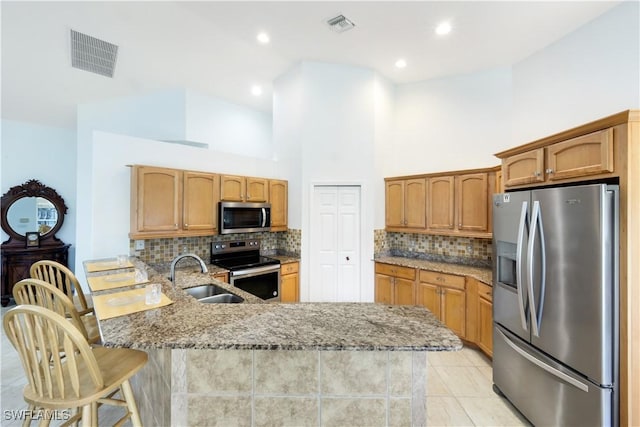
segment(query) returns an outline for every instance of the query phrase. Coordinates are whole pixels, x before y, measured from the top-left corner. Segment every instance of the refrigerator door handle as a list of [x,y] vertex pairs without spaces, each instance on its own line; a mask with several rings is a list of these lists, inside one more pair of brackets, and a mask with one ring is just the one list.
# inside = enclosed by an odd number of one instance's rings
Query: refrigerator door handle
[[579,381],[557,369],[551,366],[550,366],[523,350],[515,344],[500,330],[496,329],[496,330],[500,335],[504,342],[521,356],[552,375],[581,390],[588,393],[589,389],[588,385]]
[[523,298],[523,293],[522,286],[523,288],[522,273],[522,248],[528,212],[528,202],[523,200],[519,225],[516,252],[516,285],[520,316],[523,330],[527,331],[527,321],[525,313],[525,308]]
[[534,253],[536,237],[539,228],[541,232],[541,260],[541,273],[542,277],[541,282],[541,297],[544,293],[545,277],[546,273],[544,241],[543,237],[539,201],[534,201],[533,205],[530,230],[531,230],[528,248],[528,254],[527,258],[529,262],[528,267],[528,287],[529,305],[532,322],[532,331],[534,336],[539,337],[540,321],[539,317],[541,312],[536,309],[533,284],[534,280],[533,274],[534,272]]

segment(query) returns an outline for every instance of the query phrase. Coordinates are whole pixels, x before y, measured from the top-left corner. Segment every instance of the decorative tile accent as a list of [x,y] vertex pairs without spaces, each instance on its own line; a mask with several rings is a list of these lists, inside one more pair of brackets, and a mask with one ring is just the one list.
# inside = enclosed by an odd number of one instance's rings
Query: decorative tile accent
[[321,393],[337,395],[381,395],[387,392],[386,374],[387,356],[386,352],[351,352],[330,351],[320,353],[321,365]]
[[318,398],[296,397],[255,397],[254,402],[255,407],[254,412],[254,426],[292,426],[290,427],[316,426],[320,424],[318,418],[319,412],[318,408],[319,404]]
[[465,264],[490,266],[492,257],[492,239],[487,239],[420,234],[414,233],[388,233],[384,230],[374,230],[374,249],[376,254],[386,254],[396,256],[422,259],[445,262],[455,262]]
[[321,422],[321,426],[349,426],[353,425],[370,426],[386,426],[386,399],[382,398],[368,399],[344,398],[323,398],[321,402],[322,407]]
[[261,394],[313,394],[318,392],[318,359],[316,353],[300,351],[266,351],[254,351],[255,387],[255,392]]
[[192,350],[187,353],[187,392],[192,393],[207,393],[212,391],[229,393],[252,392],[252,355],[250,350],[239,351],[233,350]]
[[[135,251],[134,247],[135,241],[130,239],[129,252],[148,264],[156,264],[170,262],[178,255],[184,253],[194,253],[206,261],[209,259],[211,242],[227,242],[236,240],[261,239],[261,252],[266,255],[280,253],[299,257],[301,244],[301,230],[290,229],[286,232],[265,232],[191,237],[167,238],[145,240],[145,249],[141,251]],[[188,265],[192,261],[186,260],[184,265]]]

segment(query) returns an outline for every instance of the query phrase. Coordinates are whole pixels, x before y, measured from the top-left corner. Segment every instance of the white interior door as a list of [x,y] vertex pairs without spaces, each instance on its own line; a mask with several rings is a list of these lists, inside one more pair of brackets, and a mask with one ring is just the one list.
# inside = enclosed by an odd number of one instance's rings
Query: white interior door
[[314,193],[311,220],[311,256],[310,297],[311,301],[322,301],[331,302],[360,300],[360,186],[314,186]]

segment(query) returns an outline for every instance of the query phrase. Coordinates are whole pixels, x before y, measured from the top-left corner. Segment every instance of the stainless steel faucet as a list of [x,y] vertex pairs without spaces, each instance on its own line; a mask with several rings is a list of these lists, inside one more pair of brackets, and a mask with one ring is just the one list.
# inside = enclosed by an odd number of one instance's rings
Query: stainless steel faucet
[[169,278],[174,285],[175,280],[175,267],[178,262],[183,259],[189,257],[196,259],[200,264],[202,273],[207,273],[208,270],[204,261],[199,257],[196,254],[190,253],[186,254],[182,254],[175,257],[171,263],[170,270],[170,276]]

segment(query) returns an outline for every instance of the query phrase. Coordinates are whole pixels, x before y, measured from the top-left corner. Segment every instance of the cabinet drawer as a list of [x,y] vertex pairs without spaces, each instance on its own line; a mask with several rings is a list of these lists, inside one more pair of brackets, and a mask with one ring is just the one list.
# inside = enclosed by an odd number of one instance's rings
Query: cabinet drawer
[[296,273],[299,271],[299,263],[297,262],[290,262],[292,263],[281,264],[281,275],[285,275],[289,274]]
[[465,277],[461,276],[447,274],[424,270],[420,270],[420,281],[434,284],[441,285],[464,290],[465,288]]
[[381,274],[413,280],[415,279],[416,275],[415,269],[407,267],[403,267],[394,265],[379,263],[375,263],[375,272]]
[[492,287],[483,283],[478,282],[478,296],[490,302],[492,302]]

